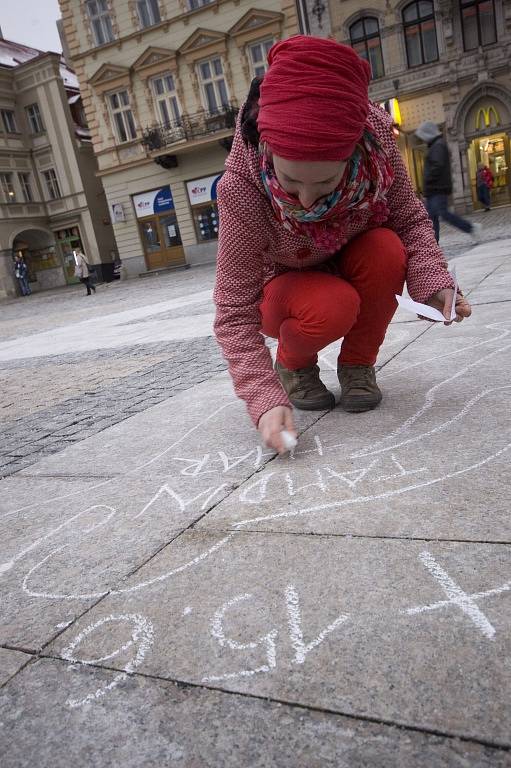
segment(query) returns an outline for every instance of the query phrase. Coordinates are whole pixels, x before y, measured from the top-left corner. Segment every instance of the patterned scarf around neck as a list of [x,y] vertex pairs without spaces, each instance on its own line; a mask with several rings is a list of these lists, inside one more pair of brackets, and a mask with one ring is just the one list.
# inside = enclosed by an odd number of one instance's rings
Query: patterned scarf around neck
[[304,209],[298,199],[284,190],[277,180],[270,152],[265,144],[259,144],[260,171],[263,184],[271,202],[275,215],[285,228],[292,232],[310,237],[319,249],[328,253],[333,253],[340,249],[347,241],[346,230],[348,222],[357,218],[357,214],[369,211],[371,215],[369,225],[378,226],[388,218],[389,210],[386,201],[386,194],[392,183],[394,174],[386,154],[370,131],[365,129],[360,141],[348,162],[339,186],[331,193],[309,209]]

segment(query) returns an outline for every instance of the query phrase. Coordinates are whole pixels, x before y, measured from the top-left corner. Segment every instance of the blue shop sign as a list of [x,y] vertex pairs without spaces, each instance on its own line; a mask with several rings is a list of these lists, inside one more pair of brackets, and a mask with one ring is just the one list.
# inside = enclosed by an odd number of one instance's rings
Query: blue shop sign
[[170,211],[174,209],[174,205],[170,186],[168,185],[161,188],[133,196],[133,202],[135,209],[137,218],[142,218],[154,214],[158,214]]

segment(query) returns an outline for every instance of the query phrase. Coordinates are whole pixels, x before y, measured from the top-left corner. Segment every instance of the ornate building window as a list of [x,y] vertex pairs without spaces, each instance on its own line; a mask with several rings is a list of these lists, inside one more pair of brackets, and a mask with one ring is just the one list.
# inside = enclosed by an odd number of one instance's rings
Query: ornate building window
[[29,203],[34,201],[30,178],[30,173],[26,172],[18,172],[18,178],[25,202]]
[[61,193],[60,189],[56,175],[55,170],[51,168],[42,172],[44,178],[49,199],[53,200],[57,199],[61,197]]
[[259,77],[264,75],[267,69],[267,55],[274,42],[273,38],[271,38],[266,40],[253,43],[248,45],[248,49],[251,72],[253,77]]
[[122,143],[136,139],[136,129],[133,114],[131,108],[129,95],[127,90],[123,90],[116,93],[109,94],[108,99],[118,141]]
[[2,190],[4,199],[6,203],[16,203],[16,195],[13,183],[13,174],[9,172],[0,173],[0,183]]
[[158,0],[137,0],[137,7],[138,15],[141,27],[144,28],[160,23],[161,19]]
[[172,126],[180,123],[181,116],[178,99],[177,98],[174,79],[172,75],[168,74],[154,78],[151,82],[153,94],[156,104],[158,117],[161,123],[166,126]]
[[86,0],[86,5],[96,45],[102,45],[106,43],[111,42],[115,39],[112,24],[110,12],[108,6],[107,0]]
[[461,13],[463,33],[464,48],[466,51],[476,49],[480,46],[488,45],[496,42],[495,8],[493,0],[461,0]]
[[198,68],[199,78],[203,95],[205,100],[204,106],[209,113],[214,114],[229,106],[229,100],[223,70],[222,62],[220,57],[216,57],[207,61],[203,61],[198,64]]
[[368,61],[371,67],[372,77],[374,79],[385,76],[384,67],[379,29],[379,24],[377,19],[373,17],[363,17],[349,27],[351,45],[357,52],[360,56]]
[[28,123],[32,134],[36,134],[40,133],[44,131],[44,127],[41,116],[39,108],[37,103],[36,103],[26,107],[26,111]]
[[4,130],[8,133],[16,133],[18,132],[16,120],[14,111],[9,109],[1,109],[0,112],[2,120]]
[[433,2],[429,0],[416,0],[404,8],[402,14],[407,55],[408,67],[418,66],[438,60],[438,52]]

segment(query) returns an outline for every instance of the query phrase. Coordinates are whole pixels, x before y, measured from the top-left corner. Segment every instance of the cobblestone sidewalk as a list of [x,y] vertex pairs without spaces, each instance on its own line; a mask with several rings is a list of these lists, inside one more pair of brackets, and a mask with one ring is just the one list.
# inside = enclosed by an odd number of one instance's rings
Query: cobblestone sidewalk
[[73,443],[84,439],[207,379],[226,367],[214,338],[207,337],[187,341],[156,345],[124,347],[119,350],[104,350],[93,353],[66,355],[59,358],[35,358],[3,363],[0,377],[3,405],[1,410],[3,427],[0,437],[0,477],[10,475],[33,464],[42,457],[55,453]]

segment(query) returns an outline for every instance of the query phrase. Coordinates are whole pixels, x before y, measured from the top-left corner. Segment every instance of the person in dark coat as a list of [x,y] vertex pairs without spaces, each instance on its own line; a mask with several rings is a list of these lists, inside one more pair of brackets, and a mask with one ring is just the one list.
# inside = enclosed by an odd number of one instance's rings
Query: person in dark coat
[[421,140],[427,143],[428,147],[424,169],[424,195],[426,202],[426,207],[433,224],[436,239],[439,243],[440,225],[440,218],[455,227],[471,235],[476,242],[480,239],[481,223],[473,223],[448,210],[448,197],[452,191],[452,181],[449,152],[445,141],[437,125],[430,121],[424,121],[415,132],[416,136]]
[[14,269],[15,275],[17,279],[20,289],[22,295],[27,296],[31,294],[31,291],[28,280],[28,268],[23,258],[20,254],[16,254],[15,258]]

